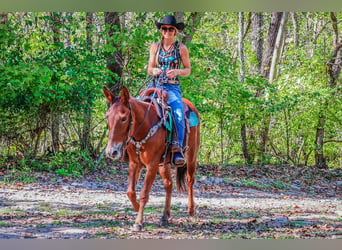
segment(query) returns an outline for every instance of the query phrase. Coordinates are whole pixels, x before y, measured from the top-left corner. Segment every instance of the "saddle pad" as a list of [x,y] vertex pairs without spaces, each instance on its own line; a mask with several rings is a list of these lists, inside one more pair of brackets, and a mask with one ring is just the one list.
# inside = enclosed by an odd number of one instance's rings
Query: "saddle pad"
[[189,127],[193,127],[199,125],[199,120],[195,112],[194,113],[188,105],[187,107],[187,111],[186,109],[185,116],[188,118],[189,122]]
[[[199,125],[199,120],[195,112],[192,111],[188,105],[187,107],[187,111],[185,113],[186,118],[189,120],[189,127],[193,127]],[[170,131],[172,131],[172,122],[171,114],[172,112],[169,113],[169,118],[167,123],[163,125]]]
[[198,125],[199,124],[199,120],[196,114],[192,111],[191,112],[189,116],[189,127],[193,127]]

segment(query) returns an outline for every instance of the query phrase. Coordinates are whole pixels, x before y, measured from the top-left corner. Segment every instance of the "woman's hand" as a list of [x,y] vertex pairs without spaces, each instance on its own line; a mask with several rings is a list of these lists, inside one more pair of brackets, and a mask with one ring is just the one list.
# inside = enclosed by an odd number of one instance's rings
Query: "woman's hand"
[[158,75],[162,73],[162,70],[159,68],[153,68],[152,72],[153,76]]
[[169,79],[171,79],[177,76],[178,74],[179,76],[179,69],[170,69],[172,70],[167,70],[166,75],[167,75]]

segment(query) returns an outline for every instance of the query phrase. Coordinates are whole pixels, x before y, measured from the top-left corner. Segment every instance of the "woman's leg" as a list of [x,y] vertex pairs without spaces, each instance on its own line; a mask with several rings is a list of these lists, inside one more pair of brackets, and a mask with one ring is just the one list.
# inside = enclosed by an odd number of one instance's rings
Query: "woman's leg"
[[173,145],[174,151],[174,163],[177,165],[184,165],[185,161],[184,157],[182,153],[182,149],[184,138],[185,128],[184,111],[182,98],[179,86],[173,86],[168,88],[168,94],[169,95],[168,104],[171,106],[172,112],[176,125],[178,137],[178,145]]
[[181,101],[177,100],[169,104],[171,106],[172,112],[176,125],[178,137],[178,143],[180,148],[182,148],[184,139],[185,125],[184,117],[183,102]]

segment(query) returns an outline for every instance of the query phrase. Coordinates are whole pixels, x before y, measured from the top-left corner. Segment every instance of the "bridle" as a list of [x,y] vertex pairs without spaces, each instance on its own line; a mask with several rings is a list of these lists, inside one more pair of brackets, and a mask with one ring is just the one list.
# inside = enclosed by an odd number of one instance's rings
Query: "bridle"
[[132,105],[130,101],[129,104],[130,118],[130,122],[126,139],[124,142],[123,148],[123,152],[127,152],[126,151],[127,148],[130,143],[134,145],[136,148],[136,155],[138,160],[139,160],[139,156],[141,149],[142,145],[146,143],[149,139],[155,135],[159,129],[164,123],[164,119],[160,119],[158,123],[151,127],[144,138],[138,141],[134,138],[134,137],[140,129],[145,121],[150,111],[150,109],[152,105],[152,101],[151,101],[145,114],[144,118],[137,128],[132,134],[130,137],[130,135],[133,123],[132,109]]

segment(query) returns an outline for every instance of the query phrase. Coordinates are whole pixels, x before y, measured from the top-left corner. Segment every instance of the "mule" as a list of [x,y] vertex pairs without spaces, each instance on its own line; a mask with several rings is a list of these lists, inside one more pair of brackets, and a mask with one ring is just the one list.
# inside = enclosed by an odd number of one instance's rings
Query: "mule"
[[[135,211],[138,212],[133,228],[136,232],[143,230],[143,215],[144,209],[149,199],[149,194],[158,170],[161,175],[166,193],[165,205],[161,219],[161,225],[167,225],[170,217],[171,202],[171,198],[173,187],[171,164],[161,164],[163,155],[165,152],[167,135],[165,126],[158,126],[160,119],[154,106],[130,96],[128,89],[126,87],[122,87],[120,96],[116,96],[109,90],[105,87],[103,87],[104,94],[110,106],[106,115],[109,133],[108,138],[108,143],[105,150],[105,155],[115,160],[128,160],[129,164],[129,181],[126,194],[131,202]],[[188,195],[188,214],[192,217],[195,213],[195,209],[193,189],[197,164],[197,155],[200,143],[200,132],[199,115],[197,110],[193,104],[187,99],[183,99],[184,105],[191,108],[198,118],[198,124],[189,128],[187,136],[188,148],[185,154],[186,158],[186,166],[176,168],[176,184],[178,192],[185,192],[187,183]],[[137,200],[136,189],[136,185],[143,167],[146,167],[146,173],[143,186],[139,196],[139,201]],[[147,138],[148,134],[152,136]]]

